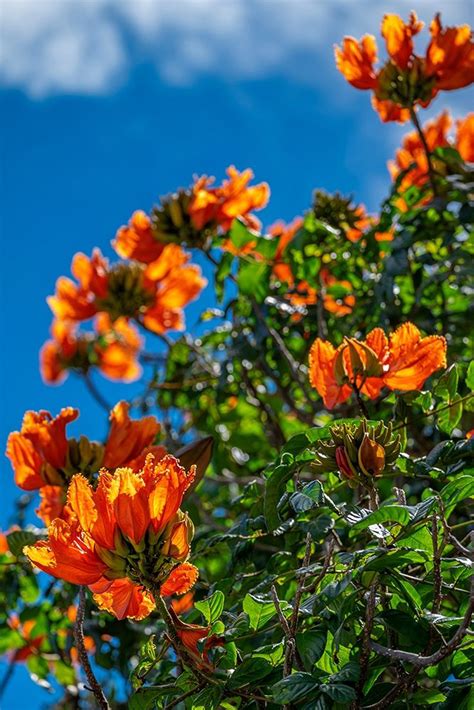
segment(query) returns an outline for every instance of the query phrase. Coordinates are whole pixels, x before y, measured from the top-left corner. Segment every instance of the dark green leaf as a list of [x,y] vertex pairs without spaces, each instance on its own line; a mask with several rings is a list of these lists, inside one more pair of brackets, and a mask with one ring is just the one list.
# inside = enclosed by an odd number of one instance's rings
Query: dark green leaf
[[273,686],[272,692],[274,701],[278,704],[283,705],[296,702],[309,696],[319,693],[319,683],[311,674],[302,672],[297,672],[280,681]]

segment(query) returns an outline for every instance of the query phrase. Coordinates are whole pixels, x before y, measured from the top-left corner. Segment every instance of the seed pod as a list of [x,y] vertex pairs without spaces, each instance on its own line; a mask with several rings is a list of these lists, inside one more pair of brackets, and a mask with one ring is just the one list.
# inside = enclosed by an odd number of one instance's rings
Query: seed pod
[[330,428],[332,439],[315,443],[316,456],[313,465],[315,472],[338,472],[342,479],[346,481],[351,485],[360,485],[372,487],[374,478],[379,477],[394,466],[400,452],[400,435],[393,435],[391,425],[387,426],[381,421],[376,425],[368,425],[367,420],[363,419],[356,425],[335,425]]

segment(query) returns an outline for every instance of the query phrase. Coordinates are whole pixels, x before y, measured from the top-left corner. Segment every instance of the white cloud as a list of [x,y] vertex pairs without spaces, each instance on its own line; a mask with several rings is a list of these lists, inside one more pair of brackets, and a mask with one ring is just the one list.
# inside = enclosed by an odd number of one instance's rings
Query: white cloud
[[151,61],[165,82],[187,85],[203,74],[220,76],[232,80],[255,78],[278,74],[314,84],[326,84],[332,71],[332,44],[347,34],[359,36],[366,32],[376,32],[383,12],[399,12],[406,16],[413,5],[424,19],[428,21],[439,8],[446,22],[457,23],[469,21],[472,13],[469,0],[370,0],[2,0],[0,12],[0,84],[20,88],[31,96],[38,97],[63,93],[86,94],[104,94],[114,90],[126,81],[129,72],[137,61]]

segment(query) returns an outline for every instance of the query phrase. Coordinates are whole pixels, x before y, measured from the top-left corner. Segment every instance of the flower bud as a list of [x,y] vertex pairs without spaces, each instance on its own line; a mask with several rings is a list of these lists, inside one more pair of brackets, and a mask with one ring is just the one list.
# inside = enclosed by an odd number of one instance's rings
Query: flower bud
[[347,455],[346,451],[344,447],[337,447],[335,454],[335,458],[340,472],[342,476],[350,480],[353,480],[357,478],[357,473],[350,461]]
[[335,360],[334,371],[335,379],[338,386],[341,386],[347,382],[348,378],[348,374],[345,366],[344,359],[344,352],[345,348],[344,347],[339,350]]
[[361,444],[358,451],[358,459],[359,467],[363,474],[369,477],[379,476],[385,467],[385,451],[383,447],[375,441],[369,437],[369,433],[365,433]]
[[381,421],[376,425],[369,425],[364,418],[358,425],[351,425],[347,424],[330,426],[331,439],[315,443],[316,457],[312,465],[317,472],[339,472],[341,478],[347,482],[352,487],[359,485],[372,487],[374,478],[393,468],[400,452],[400,435],[393,436],[391,424],[387,426]]

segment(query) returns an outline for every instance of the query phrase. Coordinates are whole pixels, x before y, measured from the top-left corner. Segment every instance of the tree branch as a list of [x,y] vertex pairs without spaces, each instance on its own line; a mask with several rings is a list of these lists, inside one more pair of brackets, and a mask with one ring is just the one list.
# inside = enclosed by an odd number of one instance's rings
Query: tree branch
[[100,392],[95,384],[92,379],[89,370],[83,374],[83,378],[87,388],[89,392],[97,403],[108,413],[110,413],[112,407]]
[[97,680],[92,669],[84,643],[84,637],[83,626],[85,614],[85,607],[86,599],[84,586],[79,586],[79,601],[76,619],[74,626],[74,635],[80,663],[85,672],[89,685],[90,690],[92,691],[96,699],[98,706],[101,710],[110,710],[110,706],[100,684]]
[[453,636],[447,643],[435,652],[427,656],[423,656],[418,654],[395,649],[390,649],[375,642],[370,643],[371,649],[380,655],[387,657],[394,660],[410,663],[417,667],[422,668],[437,664],[452,653],[457,647],[468,632],[474,611],[474,575],[471,581],[470,600],[464,617],[462,622]]

